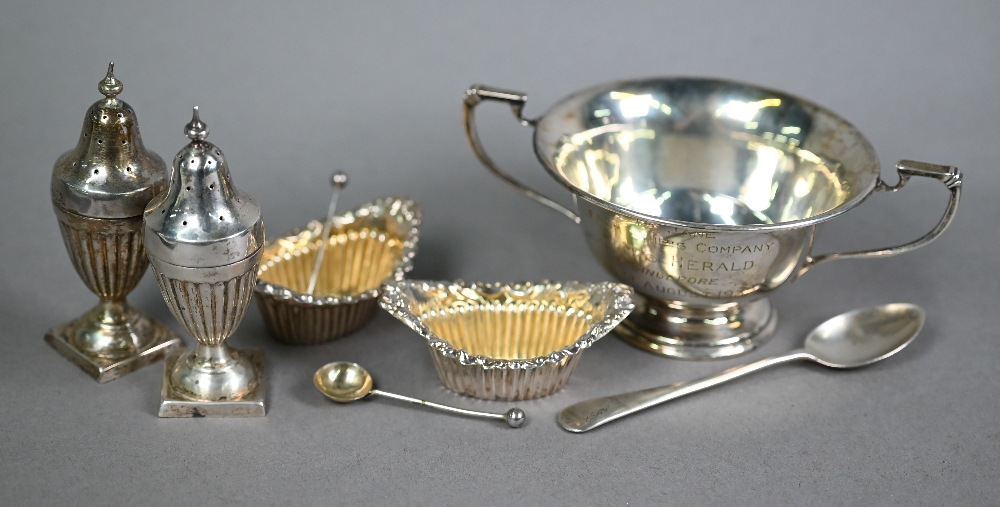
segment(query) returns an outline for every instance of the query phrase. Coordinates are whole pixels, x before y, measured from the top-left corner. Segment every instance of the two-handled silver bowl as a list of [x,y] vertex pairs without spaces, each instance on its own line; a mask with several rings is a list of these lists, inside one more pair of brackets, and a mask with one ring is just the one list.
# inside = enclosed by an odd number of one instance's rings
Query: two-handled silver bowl
[[[609,83],[578,91],[559,101],[538,119],[526,119],[522,113],[527,95],[475,85],[465,94],[464,119],[468,139],[480,161],[502,180],[581,225],[593,254],[613,276],[633,286],[641,297],[635,312],[615,330],[631,343],[649,351],[680,358],[712,358],[738,355],[756,347],[771,334],[778,318],[766,294],[822,262],[834,259],[890,256],[914,250],[936,239],[951,222],[960,200],[961,174],[956,168],[912,161],[898,162],[899,183],[890,186],[880,179],[879,159],[870,143],[853,125],[823,107],[785,93],[736,82],[694,78],[655,78]],[[885,249],[812,255],[815,226],[854,208],[875,191],[898,191],[912,175],[936,178],[950,191],[950,200],[942,219],[930,232],[913,242]],[[526,187],[497,166],[482,148],[474,124],[474,108],[486,99],[509,103],[521,124],[534,127],[534,150],[548,173],[574,194],[575,212]]]

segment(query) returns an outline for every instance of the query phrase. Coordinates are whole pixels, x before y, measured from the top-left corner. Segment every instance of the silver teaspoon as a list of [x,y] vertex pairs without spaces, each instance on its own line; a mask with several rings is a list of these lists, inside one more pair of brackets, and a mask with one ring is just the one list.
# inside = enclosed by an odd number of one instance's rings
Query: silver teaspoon
[[797,360],[809,360],[831,368],[847,369],[868,365],[893,355],[911,342],[923,326],[926,314],[919,306],[903,303],[896,303],[848,312],[829,319],[811,331],[804,341],[804,346],[783,356],[773,357],[730,369],[716,375],[697,380],[594,399],[571,405],[560,412],[557,419],[563,429],[576,433],[585,432],[626,416],[680,397],[697,392],[775,365]]

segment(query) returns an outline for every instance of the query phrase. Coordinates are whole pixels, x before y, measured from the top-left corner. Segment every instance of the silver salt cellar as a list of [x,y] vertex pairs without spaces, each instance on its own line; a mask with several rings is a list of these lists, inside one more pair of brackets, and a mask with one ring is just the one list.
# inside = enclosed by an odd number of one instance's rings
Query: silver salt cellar
[[173,314],[198,344],[193,350],[174,352],[166,357],[159,417],[259,417],[265,415],[264,356],[260,349],[234,350],[224,343],[240,324],[253,295],[265,232],[259,206],[256,201],[233,185],[226,160],[219,148],[205,140],[209,132],[195,107],[192,120],[184,129],[191,142],[175,156],[168,189],[153,200],[145,210],[145,239],[149,256],[164,299]]
[[44,338],[52,347],[101,383],[115,379],[160,359],[171,349],[184,345],[170,329],[128,305],[125,298],[137,285],[149,265],[142,241],[143,211],[149,201],[166,187],[166,166],[161,158],[143,146],[134,109],[116,96],[124,89],[122,83],[113,76],[113,61],[105,77],[98,86],[105,98],[94,103],[88,110],[77,146],[60,157],[53,168],[50,194],[63,239],[75,269],[89,289],[101,298],[98,305],[77,319],[50,329]]

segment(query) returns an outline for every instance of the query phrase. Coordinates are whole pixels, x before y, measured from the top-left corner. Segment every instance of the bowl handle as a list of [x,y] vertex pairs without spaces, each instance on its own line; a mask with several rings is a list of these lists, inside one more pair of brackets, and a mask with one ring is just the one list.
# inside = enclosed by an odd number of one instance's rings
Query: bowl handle
[[813,257],[811,253],[812,245],[810,241],[809,252],[796,276],[800,276],[816,265],[828,260],[871,257],[885,257],[901,254],[927,245],[943,233],[953,219],[960,201],[962,181],[962,174],[956,167],[944,166],[922,162],[907,160],[901,160],[896,166],[899,177],[898,184],[891,186],[887,184],[880,178],[877,183],[876,191],[895,192],[903,187],[912,176],[920,176],[934,178],[942,182],[951,192],[950,200],[944,214],[935,227],[921,238],[906,244],[889,248],[873,250],[867,250],[839,253],[829,253]]
[[477,133],[474,116],[474,108],[484,100],[492,100],[510,103],[514,114],[523,126],[535,126],[536,120],[524,118],[522,111],[528,97],[525,93],[502,90],[481,85],[473,85],[465,94],[463,108],[463,120],[467,139],[472,149],[481,162],[493,173],[502,180],[542,204],[561,213],[579,225],[580,219],[576,213],[524,185],[497,166],[487,154],[482,146]]

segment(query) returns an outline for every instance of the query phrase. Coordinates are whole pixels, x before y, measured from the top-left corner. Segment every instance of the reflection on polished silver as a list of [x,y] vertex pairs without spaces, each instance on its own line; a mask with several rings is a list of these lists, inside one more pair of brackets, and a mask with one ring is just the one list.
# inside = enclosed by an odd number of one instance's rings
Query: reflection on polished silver
[[241,322],[253,293],[264,237],[264,226],[257,202],[233,185],[226,160],[219,148],[205,140],[209,131],[194,108],[192,121],[185,127],[185,133],[192,141],[175,156],[169,187],[149,204],[145,212],[145,243],[162,295],[174,316],[199,343],[194,350],[174,352],[166,358],[159,417],[257,417],[265,415],[263,353],[258,349],[234,350],[224,343]]
[[511,428],[519,428],[526,420],[526,416],[523,410],[514,407],[502,414],[491,413],[457,408],[440,404],[374,389],[373,379],[367,370],[355,363],[345,362],[334,362],[325,365],[316,372],[313,378],[314,384],[321,393],[328,398],[339,403],[348,403],[374,395],[378,395],[397,400],[421,405],[447,412],[466,416],[505,421]]
[[[692,78],[656,78],[603,84],[568,95],[535,121],[523,118],[526,94],[473,86],[465,95],[464,119],[468,141],[483,164],[504,181],[580,224],[594,255],[612,275],[636,288],[640,305],[616,331],[629,342],[648,351],[681,358],[714,358],[742,354],[759,345],[773,330],[778,320],[766,294],[821,262],[834,259],[891,256],[919,248],[939,237],[954,217],[961,195],[961,174],[956,168],[911,161],[898,163],[899,185],[889,186],[879,178],[879,159],[867,139],[848,122],[818,105],[781,92],[735,82]],[[930,232],[912,243],[891,248],[814,256],[811,251],[816,226],[855,207],[876,190],[895,191],[914,175],[939,179],[951,193],[944,216]],[[549,174],[574,194],[576,213],[531,190],[500,169],[484,152],[475,130],[473,109],[485,99],[509,103],[522,124],[535,127],[533,149]]]
[[144,148],[138,129],[134,109],[116,96],[123,91],[123,84],[113,75],[113,61],[98,89],[106,97],[89,107],[77,146],[60,157],[54,166],[51,182],[51,198],[65,245],[75,269],[89,289],[100,297],[100,303],[81,317],[50,329],[45,336],[46,341],[61,354],[100,382],[107,382],[158,360],[168,351],[184,344],[170,329],[128,305],[125,299],[145,273],[148,263],[142,241],[142,210],[151,197],[165,188],[166,168],[162,158]]
[[897,303],[848,312],[828,320],[816,328],[807,336],[803,348],[781,356],[769,358],[727,370],[719,374],[698,380],[584,401],[565,408],[558,416],[558,422],[565,430],[577,433],[587,431],[634,413],[735,379],[771,366],[797,360],[807,360],[832,368],[847,369],[860,367],[885,359],[907,346],[918,334],[925,320],[925,313],[920,307],[911,304]]

